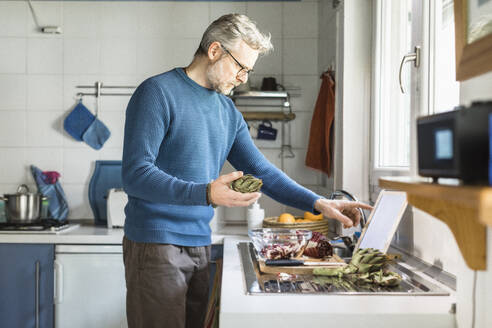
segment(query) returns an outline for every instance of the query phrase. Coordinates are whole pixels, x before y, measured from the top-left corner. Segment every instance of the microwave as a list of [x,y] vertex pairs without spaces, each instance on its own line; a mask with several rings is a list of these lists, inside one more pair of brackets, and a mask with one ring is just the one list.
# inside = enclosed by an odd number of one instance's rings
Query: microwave
[[461,179],[466,184],[489,184],[489,168],[491,157],[489,151],[491,134],[489,123],[489,117],[492,113],[492,101],[486,102],[475,102],[469,107],[460,107],[453,111],[417,118],[417,138],[418,170],[420,176],[431,177],[435,180],[440,177]]

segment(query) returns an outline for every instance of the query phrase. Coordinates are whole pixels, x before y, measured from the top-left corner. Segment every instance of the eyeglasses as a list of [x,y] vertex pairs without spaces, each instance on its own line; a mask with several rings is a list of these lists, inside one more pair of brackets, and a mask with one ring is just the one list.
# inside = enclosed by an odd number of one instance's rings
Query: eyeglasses
[[255,70],[251,69],[248,69],[241,64],[225,47],[221,45],[221,47],[237,64],[241,69],[238,71],[237,76],[238,77],[245,77],[252,73]]

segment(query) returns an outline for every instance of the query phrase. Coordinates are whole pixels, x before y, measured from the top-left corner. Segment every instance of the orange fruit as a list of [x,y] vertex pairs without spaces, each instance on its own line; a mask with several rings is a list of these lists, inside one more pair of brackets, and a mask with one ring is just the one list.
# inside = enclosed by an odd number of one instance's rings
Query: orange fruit
[[295,221],[297,223],[302,223],[306,221],[302,218],[296,218]]
[[310,212],[306,212],[308,211],[304,212],[304,219],[314,221],[318,221],[323,219],[323,215],[322,214],[316,215]]
[[296,221],[295,217],[292,214],[288,213],[283,213],[279,216],[278,221],[280,223],[295,223]]

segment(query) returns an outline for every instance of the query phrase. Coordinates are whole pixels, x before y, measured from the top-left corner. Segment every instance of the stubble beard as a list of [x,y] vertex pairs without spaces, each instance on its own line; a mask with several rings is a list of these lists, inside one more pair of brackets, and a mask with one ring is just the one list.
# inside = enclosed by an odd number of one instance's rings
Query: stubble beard
[[212,89],[219,93],[226,95],[230,94],[233,88],[231,86],[232,82],[227,82],[221,81],[221,76],[225,76],[223,66],[220,64],[221,60],[218,60],[207,68],[206,73],[206,77]]

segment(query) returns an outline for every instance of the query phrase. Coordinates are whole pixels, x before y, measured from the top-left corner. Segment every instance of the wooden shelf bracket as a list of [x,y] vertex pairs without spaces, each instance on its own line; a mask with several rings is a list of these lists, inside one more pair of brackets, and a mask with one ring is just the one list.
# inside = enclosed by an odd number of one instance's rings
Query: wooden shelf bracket
[[393,177],[386,177],[379,180],[379,184],[383,188],[406,191],[408,202],[412,205],[422,210],[444,222],[451,230],[468,267],[474,270],[486,270],[486,225],[483,223],[490,213],[484,213],[483,209],[490,206],[483,203],[484,199],[488,199],[484,195],[489,192],[491,188],[448,186],[434,184]]

